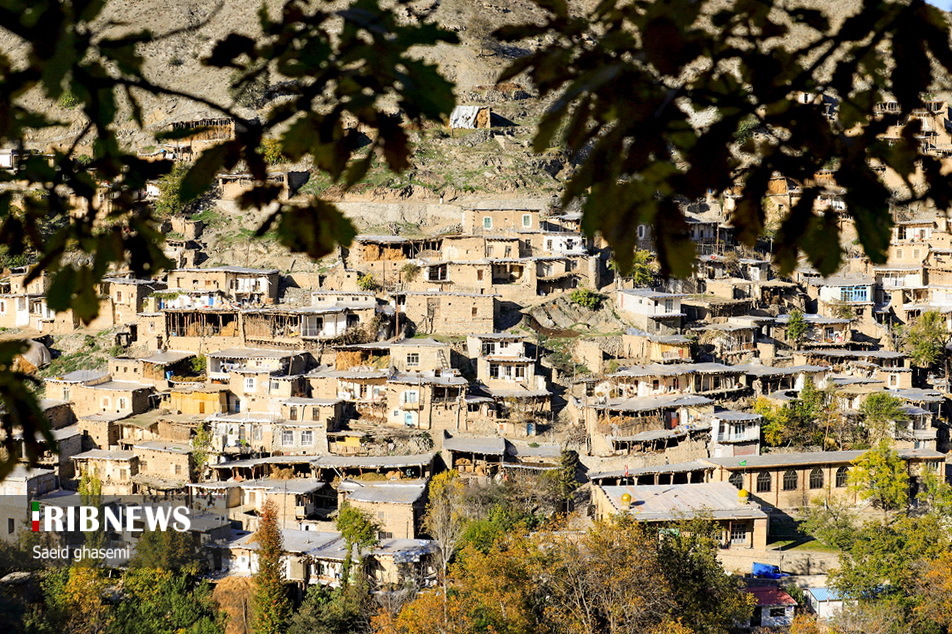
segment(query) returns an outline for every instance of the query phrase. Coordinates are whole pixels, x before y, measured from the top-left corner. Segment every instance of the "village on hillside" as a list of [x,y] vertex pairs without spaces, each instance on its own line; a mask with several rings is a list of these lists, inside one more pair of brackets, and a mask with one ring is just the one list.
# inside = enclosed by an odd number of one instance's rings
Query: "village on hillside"
[[[78,504],[81,482],[98,481],[102,495],[184,500],[194,509],[191,536],[205,549],[210,579],[248,576],[256,572],[256,532],[263,504],[271,500],[278,510],[287,580],[299,586],[339,586],[349,549],[334,522],[343,506],[356,507],[377,521],[379,541],[366,552],[378,585],[398,587],[411,578],[434,584],[438,545],[423,523],[431,477],[452,470],[471,487],[503,482],[518,486],[532,514],[560,516],[568,532],[620,514],[658,526],[701,516],[719,526],[720,559],[728,571],[750,576],[758,567],[802,577],[812,608],[823,616],[839,604],[823,579],[837,559],[796,527],[806,508],[837,502],[876,514],[879,510],[853,486],[858,460],[888,440],[906,466],[913,506],[932,480],[947,478],[952,388],[944,361],[952,319],[952,224],[931,209],[896,209],[886,264],[873,264],[863,255],[831,171],[812,177],[826,186],[817,208],[837,215],[848,258],[837,274],[825,277],[804,263],[787,276],[774,267],[769,236],[752,248],[742,245],[731,224],[734,198],[728,194],[682,202],[699,259],[690,279],[665,280],[656,272],[652,226],[633,226],[638,242],[634,271],[619,272],[605,240],[585,234],[581,211],[561,208],[550,198],[469,198],[400,204],[439,221],[411,226],[391,216],[387,204],[349,204],[379,219],[315,268],[270,268],[253,260],[229,264],[207,248],[202,214],[173,216],[165,220],[165,251],[176,267],[143,280],[117,269],[101,283],[99,317],[86,327],[71,313],[47,309],[48,277],[27,281],[28,268],[8,268],[0,281],[0,326],[4,337],[29,337],[31,346],[18,363],[42,379],[42,406],[57,444],[33,470],[20,465],[0,485],[0,492],[51,507]],[[757,626],[789,626],[796,600],[770,580],[750,577]],[[923,151],[943,158],[952,154],[952,122],[947,102],[929,102],[919,112]],[[230,120],[179,123],[202,131],[156,151],[162,157],[186,161],[235,132]],[[763,203],[769,220],[798,204],[801,183],[777,174]],[[490,107],[459,106],[449,123],[458,129],[495,131]],[[234,200],[251,184],[246,174],[221,174],[210,209]],[[5,510],[0,532],[11,544],[29,524],[29,505]],[[311,175],[291,168],[272,176],[289,201]],[[21,153],[0,151],[0,168],[15,170]],[[149,186],[142,199],[157,199],[160,188]]]

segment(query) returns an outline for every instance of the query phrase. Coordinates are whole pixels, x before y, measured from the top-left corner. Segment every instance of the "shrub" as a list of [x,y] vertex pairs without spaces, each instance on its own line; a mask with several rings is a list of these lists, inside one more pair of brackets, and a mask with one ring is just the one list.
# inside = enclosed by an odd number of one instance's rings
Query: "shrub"
[[570,296],[570,301],[579,306],[592,310],[596,310],[600,308],[605,296],[585,288],[580,288],[573,291]]
[[359,276],[357,280],[357,284],[360,289],[364,291],[374,291],[379,290],[380,286],[373,276],[368,273]]

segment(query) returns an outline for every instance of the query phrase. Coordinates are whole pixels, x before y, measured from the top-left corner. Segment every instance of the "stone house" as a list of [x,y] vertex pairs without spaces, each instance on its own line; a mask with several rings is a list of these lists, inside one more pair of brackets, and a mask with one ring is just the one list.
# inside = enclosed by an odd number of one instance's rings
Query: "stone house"
[[81,370],[68,373],[62,376],[45,379],[48,395],[52,398],[70,402],[76,417],[83,417],[92,414],[103,413],[129,415],[144,412],[152,406],[153,385],[129,381],[114,381],[108,373],[97,371],[85,371]]
[[584,399],[580,414],[586,428],[588,450],[590,454],[604,456],[632,453],[663,452],[670,457],[672,462],[687,460],[706,455],[708,450],[710,427],[708,422],[714,410],[713,400],[704,396],[672,394],[652,397],[622,398],[597,397]]

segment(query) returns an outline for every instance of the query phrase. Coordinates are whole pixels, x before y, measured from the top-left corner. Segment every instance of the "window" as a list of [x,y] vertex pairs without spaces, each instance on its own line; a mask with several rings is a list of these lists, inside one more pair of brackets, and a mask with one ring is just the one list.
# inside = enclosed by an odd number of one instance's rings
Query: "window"
[[420,362],[419,355],[418,353],[407,354],[407,366],[419,366]]
[[530,228],[532,225],[532,218],[531,214],[524,214],[522,217],[522,226],[525,228]]
[[289,420],[294,421],[296,421],[298,417],[297,407],[290,407],[289,410]]
[[126,399],[124,398],[119,398],[118,403],[118,408],[121,410],[126,408]]
[[730,475],[728,481],[738,489],[743,488],[743,476],[740,472],[735,472]]
[[481,268],[476,271],[478,281],[482,281],[483,279],[484,272]]
[[408,390],[403,392],[402,397],[404,403],[419,403],[419,395],[418,391],[414,390]]
[[835,485],[838,489],[847,486],[848,478],[848,467],[842,466],[837,469],[835,476]]
[[637,228],[637,235],[638,239],[644,239],[646,234],[646,226],[642,224],[639,224]]
[[490,378],[498,379],[500,375],[499,368],[499,364],[490,364],[489,368],[489,372]]
[[308,430],[306,431],[302,431],[301,436],[301,444],[306,446],[313,445],[313,431]]
[[12,535],[15,531],[15,520],[12,518],[8,518],[8,533]]
[[846,302],[868,302],[868,287],[863,285],[858,286],[845,286],[840,289],[840,300]]
[[122,293],[121,291],[117,291],[117,302],[122,302]]
[[492,229],[493,225],[492,218],[488,216],[484,217],[483,218],[483,228],[489,230],[487,229]]
[[762,472],[757,476],[756,487],[757,493],[770,492],[772,483],[771,480],[771,475],[767,472]]
[[673,312],[674,308],[674,300],[672,299],[665,299],[664,304],[665,312]]
[[896,258],[898,259],[902,259],[903,257],[903,250],[901,249],[896,249]]
[[279,391],[280,387],[280,382],[275,380],[271,380],[270,383],[269,387],[269,391],[273,393]]
[[294,435],[293,431],[286,430],[282,432],[282,445],[288,446],[293,444],[294,440]]
[[525,367],[523,366],[516,366],[515,369],[515,376],[518,380],[525,377]]
[[175,464],[174,467],[174,474],[177,475],[181,474],[181,465],[179,464]]
[[245,391],[254,391],[256,386],[256,381],[254,377],[246,377],[244,383],[244,387]]
[[311,421],[315,421],[319,420],[319,417],[320,413],[318,408],[316,407],[312,407],[311,412]]
[[473,306],[471,312],[471,316],[475,318],[476,317],[478,316],[478,308],[475,306]]
[[797,472],[794,470],[789,470],[784,473],[783,479],[783,490],[786,491],[796,490],[798,485],[798,481]]
[[259,442],[262,438],[262,428],[259,426],[254,426],[252,429],[252,439]]
[[734,524],[731,526],[730,539],[731,543],[737,544],[747,543],[747,535],[748,533],[746,524]]
[[809,485],[811,489],[818,489],[823,488],[824,484],[824,478],[823,471],[819,468],[815,468],[811,470],[809,478]]
[[770,607],[769,610],[769,616],[775,618],[786,617],[786,607]]

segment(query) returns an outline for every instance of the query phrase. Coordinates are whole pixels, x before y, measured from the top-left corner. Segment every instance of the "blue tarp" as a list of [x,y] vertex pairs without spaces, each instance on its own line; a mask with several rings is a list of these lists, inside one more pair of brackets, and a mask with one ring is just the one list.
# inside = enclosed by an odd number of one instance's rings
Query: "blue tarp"
[[759,563],[752,563],[752,576],[761,578],[774,579],[779,579],[788,576],[787,574],[781,573],[780,568],[774,565]]

